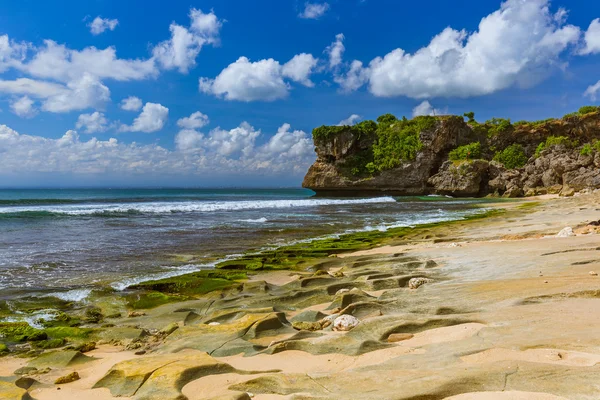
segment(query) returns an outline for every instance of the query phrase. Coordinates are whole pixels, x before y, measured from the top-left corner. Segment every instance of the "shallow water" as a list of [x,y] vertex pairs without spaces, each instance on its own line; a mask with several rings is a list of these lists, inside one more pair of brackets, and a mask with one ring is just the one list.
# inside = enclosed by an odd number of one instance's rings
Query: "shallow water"
[[[473,212],[472,205],[482,200],[457,200],[445,198],[394,198],[386,196],[354,199],[312,198],[313,191],[298,189],[243,190],[172,189],[65,189],[59,190],[0,190],[0,299],[39,292],[60,292],[59,296],[76,300],[84,297],[95,285],[109,285],[121,290],[129,284],[153,278],[183,273],[209,267],[217,260],[247,251],[356,230],[380,229],[460,218]],[[183,255],[194,261],[185,263]]]

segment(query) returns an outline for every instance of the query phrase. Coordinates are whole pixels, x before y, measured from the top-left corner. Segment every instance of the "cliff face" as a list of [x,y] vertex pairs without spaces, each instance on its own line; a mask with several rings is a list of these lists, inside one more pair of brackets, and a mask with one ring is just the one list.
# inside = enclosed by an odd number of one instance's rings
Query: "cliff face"
[[381,192],[399,195],[447,194],[455,196],[480,196],[495,194],[511,197],[544,193],[569,193],[589,188],[600,188],[600,118],[600,108],[590,112],[582,112],[556,119],[528,123],[524,122],[512,124],[507,120],[491,120],[481,125],[473,120],[465,122],[463,117],[454,116],[436,117],[415,135],[419,142],[414,147],[417,151],[411,156],[398,156],[391,168],[386,168],[397,154],[406,154],[392,141],[404,134],[395,127],[406,123],[398,120],[386,126],[387,132],[382,129],[383,123],[373,125],[377,130],[362,130],[352,127],[341,127],[322,135],[325,126],[313,133],[317,159],[304,178],[303,187],[310,188],[319,194],[354,195]]

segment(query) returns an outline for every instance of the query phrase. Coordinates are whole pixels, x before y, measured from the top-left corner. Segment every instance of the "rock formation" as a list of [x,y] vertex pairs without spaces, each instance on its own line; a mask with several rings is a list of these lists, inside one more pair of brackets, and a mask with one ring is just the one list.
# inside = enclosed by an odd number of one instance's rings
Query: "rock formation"
[[582,107],[578,112],[556,119],[532,122],[521,121],[513,124],[508,120],[495,118],[484,123],[477,123],[471,114],[469,122],[458,116],[418,117],[412,120],[399,120],[389,114],[379,118],[378,123],[366,121],[354,126],[338,127],[321,127],[312,131],[317,159],[304,178],[303,187],[309,188],[321,195],[357,195],[383,192],[396,195],[416,195],[437,194],[457,196],[484,196],[492,194],[508,197],[514,197],[553,193],[559,193],[567,196],[582,190],[600,188],[600,107]]

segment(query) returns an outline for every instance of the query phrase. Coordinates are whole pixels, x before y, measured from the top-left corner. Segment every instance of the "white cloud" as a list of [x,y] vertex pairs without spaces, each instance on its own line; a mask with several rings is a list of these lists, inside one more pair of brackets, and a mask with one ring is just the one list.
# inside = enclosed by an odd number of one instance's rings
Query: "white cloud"
[[68,83],[64,85],[43,81],[34,80],[27,78],[21,78],[14,80],[0,80],[0,92],[11,94],[31,96],[40,99],[42,103],[42,110],[56,113],[60,113],[89,108],[102,107],[106,102],[110,100],[110,90],[95,77],[85,73],[81,78]]
[[121,101],[120,108],[126,111],[139,111],[142,107],[142,100],[137,97],[133,96],[129,96]]
[[341,64],[344,51],[345,51],[345,47],[343,43],[344,39],[345,39],[344,35],[341,33],[336,35],[336,39],[331,45],[326,48],[325,53],[328,54],[329,60],[329,67],[333,69],[334,68]]
[[11,94],[26,95],[30,95],[39,98],[45,98],[65,92],[67,90],[64,85],[48,82],[34,80],[27,78],[20,78],[15,80],[0,80],[0,92]]
[[345,74],[336,74],[334,77],[334,81],[339,84],[342,91],[344,92],[348,92],[356,90],[365,84],[369,79],[369,70],[364,68],[362,62],[355,60],[350,64],[350,67]]
[[23,118],[32,118],[37,114],[38,110],[34,106],[35,102],[27,96],[23,96],[15,100],[10,103],[10,107],[13,113]]
[[145,133],[155,132],[161,130],[168,118],[169,109],[160,104],[147,102],[144,106],[139,116],[134,120],[132,126],[122,125],[118,130],[125,132],[147,132]]
[[17,66],[25,59],[27,50],[29,46],[27,43],[18,43],[13,40],[9,39],[8,35],[0,35],[0,72],[3,72],[8,69]]
[[204,135],[193,129],[182,129],[175,137],[175,143],[176,147],[179,151],[186,152],[202,152],[203,150],[202,146],[204,137]]
[[588,87],[584,93],[584,96],[589,97],[591,101],[596,101],[598,97],[598,93],[600,90],[600,81],[597,82],[597,83]]
[[256,146],[257,139],[263,134],[244,122],[238,127],[231,130],[214,130],[207,137],[193,130],[182,130],[175,139],[176,150],[168,150],[158,145],[124,144],[113,138],[104,141],[93,138],[83,142],[76,131],[68,131],[60,139],[50,139],[39,136],[20,134],[4,125],[0,125],[0,153],[2,157],[2,168],[0,178],[12,175],[21,177],[41,173],[77,176],[101,175],[105,177],[150,176],[195,176],[203,178],[219,175],[267,177],[272,176],[302,176],[315,157],[309,135],[301,131],[292,131],[286,123],[262,146]]
[[592,21],[584,35],[585,42],[584,47],[579,53],[583,55],[600,53],[600,18],[597,18]]
[[369,89],[374,95],[383,97],[404,96],[420,99],[434,97],[466,97],[484,95],[514,86],[529,87],[540,82],[554,69],[564,66],[559,56],[570,46],[577,43],[580,37],[580,29],[571,25],[564,25],[564,10],[557,15],[549,11],[548,0],[506,0],[499,9],[481,20],[478,30],[471,34],[449,28],[434,37],[428,45],[411,54],[399,48],[392,51],[383,57],[378,57],[371,61],[368,68],[353,62],[351,72],[347,76],[339,75],[336,80],[345,90],[355,90],[363,83],[369,82]]
[[219,38],[219,32],[223,22],[217,18],[213,12],[206,14],[199,10],[195,9],[191,9],[189,16],[191,21],[189,29],[175,23],[170,24],[171,38],[158,44],[153,50],[153,56],[161,65],[165,69],[177,69],[183,73],[187,73],[189,69],[195,65],[195,61],[203,46],[207,44],[218,44]]
[[314,83],[309,78],[317,64],[318,60],[310,54],[302,53],[294,56],[292,59],[282,66],[282,75],[302,84],[308,87],[313,87]]
[[98,35],[102,33],[107,30],[113,31],[118,24],[118,20],[116,19],[101,18],[100,16],[97,16],[92,22],[88,24],[90,31],[93,35]]
[[42,105],[42,110],[56,113],[60,113],[91,108],[102,107],[104,103],[110,101],[110,90],[94,76],[86,73],[80,79],[69,82],[66,86],[66,90],[46,98]]
[[328,11],[330,7],[327,2],[321,3],[315,3],[305,2],[304,9],[299,15],[300,18],[309,19],[317,19],[321,17]]
[[85,133],[90,133],[105,132],[108,128],[108,121],[104,114],[96,111],[96,112],[89,114],[81,114],[78,118],[76,124],[76,128],[79,129],[85,128]]
[[56,80],[66,82],[81,78],[84,74],[89,74],[101,79],[112,79],[120,81],[141,80],[156,76],[158,72],[153,59],[143,60],[127,60],[117,58],[115,47],[109,47],[103,50],[92,47],[87,47],[80,51],[69,49],[64,45],[59,44],[51,40],[45,40],[43,47],[39,48],[31,61],[20,66],[19,69],[34,77]]
[[287,160],[296,158],[299,159],[309,159],[313,156],[314,148],[312,141],[308,135],[303,131],[298,130],[290,131],[292,125],[285,123],[280,127],[275,135],[270,138],[268,142],[259,149],[258,153],[259,157],[270,160],[276,159]]
[[302,53],[293,57],[290,61],[282,66],[279,62],[273,59],[265,59],[254,62],[245,57],[241,57],[235,62],[226,67],[215,79],[199,78],[199,91],[229,100],[236,100],[249,102],[254,101],[272,101],[284,98],[289,94],[290,86],[283,78],[288,78],[309,87],[314,86],[309,77],[317,63],[313,56],[309,54]]
[[353,114],[347,118],[341,121],[336,125],[339,126],[352,126],[362,119],[361,115]]
[[413,108],[412,113],[413,117],[420,116],[430,116],[443,115],[447,114],[447,109],[436,109],[431,105],[429,101],[426,100],[421,103]]
[[208,116],[199,111],[193,113],[188,117],[181,118],[177,121],[177,125],[182,128],[189,129],[197,129],[201,128],[209,123],[209,119]]

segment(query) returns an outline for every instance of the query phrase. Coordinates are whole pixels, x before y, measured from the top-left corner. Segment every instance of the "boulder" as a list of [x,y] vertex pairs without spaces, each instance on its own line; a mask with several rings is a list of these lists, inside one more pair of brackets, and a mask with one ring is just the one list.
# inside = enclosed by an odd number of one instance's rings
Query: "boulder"
[[342,315],[336,318],[333,322],[333,330],[338,331],[349,331],[354,328],[360,323],[358,319],[350,315]]
[[60,377],[56,379],[54,383],[58,385],[59,384],[63,384],[70,383],[76,381],[80,379],[79,373],[75,371],[73,372],[68,374]]
[[476,196],[486,194],[487,190],[488,175],[489,163],[484,160],[473,160],[459,162],[447,161],[444,163],[437,174],[428,179],[428,183],[434,187],[434,192],[438,194],[456,196]]

